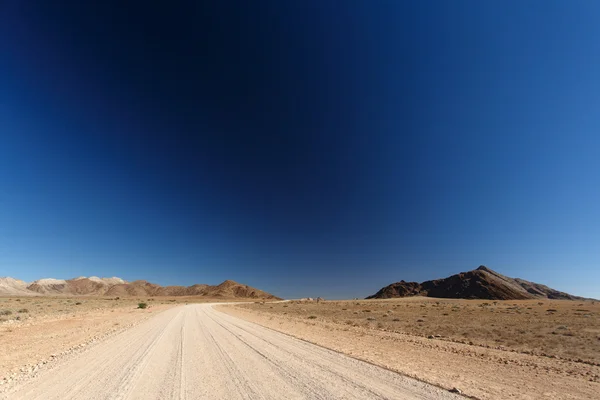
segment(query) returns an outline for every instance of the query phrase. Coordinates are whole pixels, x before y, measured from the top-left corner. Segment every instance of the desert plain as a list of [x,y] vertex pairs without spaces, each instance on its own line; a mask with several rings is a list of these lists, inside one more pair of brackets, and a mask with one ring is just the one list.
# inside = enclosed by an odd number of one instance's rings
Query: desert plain
[[[215,311],[265,327],[433,385],[474,399],[597,399],[600,387],[600,303],[595,301],[541,300],[505,300],[495,301],[410,297],[383,300],[311,301],[276,301],[249,299],[235,299],[238,303],[215,306]],[[175,307],[196,303],[219,302],[224,300],[196,297],[100,297],[80,296],[30,297],[0,297],[0,393],[11,385],[35,378],[36,374],[64,357],[70,357],[93,347]],[[148,308],[139,308],[139,303],[145,303]]]
[[596,399],[600,390],[600,302],[588,300],[581,301],[559,300],[484,300],[440,299],[424,297],[409,297],[386,300],[310,301],[293,301],[282,303],[255,302],[233,306],[220,306],[220,310],[294,336],[450,390],[456,388],[469,397],[480,399]]

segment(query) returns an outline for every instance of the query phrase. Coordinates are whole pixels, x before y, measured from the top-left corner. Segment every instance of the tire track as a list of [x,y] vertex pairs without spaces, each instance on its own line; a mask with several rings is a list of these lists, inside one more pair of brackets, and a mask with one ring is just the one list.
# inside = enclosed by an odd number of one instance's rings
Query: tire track
[[[179,353],[178,351],[179,357],[178,361],[179,367],[179,400],[187,400],[186,388],[185,363],[185,359],[184,355],[185,351],[185,337],[186,319],[184,319],[181,328],[180,332]],[[173,400],[176,397],[172,396]]]
[[[365,385],[361,384],[356,381],[346,373],[340,373],[323,363],[317,363],[300,353],[292,352],[276,343],[272,342],[257,334],[233,322],[226,322],[231,326],[233,326],[245,333],[252,339],[264,342],[265,346],[261,346],[269,350],[270,355],[264,354],[256,348],[260,346],[250,344],[243,335],[234,333],[234,332],[215,320],[207,313],[208,316],[252,350],[258,353],[268,361],[279,368],[285,376],[291,376],[293,380],[296,384],[303,381],[308,382],[312,382],[312,376],[304,372],[309,371],[313,372],[318,370],[320,375],[333,375],[334,379],[342,381],[346,384],[348,395],[355,398],[364,398],[385,400],[394,398],[393,391],[385,390],[386,393],[376,392]],[[324,352],[329,353],[328,351],[316,346],[307,346],[310,355],[317,356],[324,360]],[[296,368],[294,373],[289,372],[291,365],[289,358],[291,358],[297,363],[306,365],[309,367],[304,369]],[[284,358],[288,358],[287,364],[279,361],[282,357],[272,350],[275,350],[284,354]],[[320,387],[320,393],[328,393],[328,387]],[[339,356],[336,352],[331,354]],[[316,398],[320,398],[318,394]]]
[[204,335],[208,340],[208,347],[212,349],[215,354],[217,354],[218,360],[226,369],[230,378],[236,383],[235,387],[240,399],[257,399],[261,398],[256,390],[251,383],[250,383],[244,378],[244,374],[238,369],[230,354],[225,351],[208,328],[206,324],[201,322],[202,321],[206,322],[206,319],[198,318],[199,325]]

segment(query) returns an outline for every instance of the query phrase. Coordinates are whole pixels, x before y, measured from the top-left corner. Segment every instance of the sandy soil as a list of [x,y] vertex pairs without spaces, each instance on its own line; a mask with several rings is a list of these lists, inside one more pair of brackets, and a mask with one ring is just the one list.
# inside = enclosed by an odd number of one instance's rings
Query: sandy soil
[[600,324],[599,303],[562,301],[519,301],[497,302],[410,298],[406,299],[333,302],[320,302],[257,303],[220,307],[226,312],[271,328],[446,388],[458,387],[465,394],[481,399],[504,399],[509,398],[532,399],[586,399],[597,398],[600,388],[600,340],[598,335]]
[[44,399],[276,399],[460,399],[460,396],[424,383],[314,345],[214,310],[211,305],[191,304],[169,309],[130,329],[38,371],[28,380],[6,387],[0,397],[6,399]]
[[[168,300],[128,299],[112,299],[81,297],[76,298],[56,297],[24,297],[20,298],[0,298],[0,349],[0,385],[10,380],[19,379],[41,366],[49,363],[63,355],[77,350],[101,339],[106,336],[120,332],[176,304]],[[146,309],[138,309],[138,303],[144,301],[150,306]]]

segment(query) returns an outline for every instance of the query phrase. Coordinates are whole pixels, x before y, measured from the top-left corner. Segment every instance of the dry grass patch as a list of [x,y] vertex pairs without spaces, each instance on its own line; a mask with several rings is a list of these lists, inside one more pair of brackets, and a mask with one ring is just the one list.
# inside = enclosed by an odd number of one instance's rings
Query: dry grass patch
[[269,304],[249,304],[239,306],[268,313],[285,315],[292,318],[309,319],[315,318],[347,326],[367,326],[372,329],[408,334],[497,349],[564,359],[600,365],[600,303],[592,301],[527,300],[517,301],[438,299],[417,297],[413,298],[382,300],[303,302],[297,301]]

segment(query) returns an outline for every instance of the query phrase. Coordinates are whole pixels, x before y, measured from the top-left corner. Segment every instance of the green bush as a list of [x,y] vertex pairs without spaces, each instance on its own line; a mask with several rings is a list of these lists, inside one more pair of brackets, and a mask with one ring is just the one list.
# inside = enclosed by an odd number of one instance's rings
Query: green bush
[[0,315],[12,315],[12,311],[10,310],[2,310],[1,312],[0,310]]
[[148,305],[147,304],[147,303],[140,302],[142,303],[138,303],[138,308],[141,309],[146,309]]

